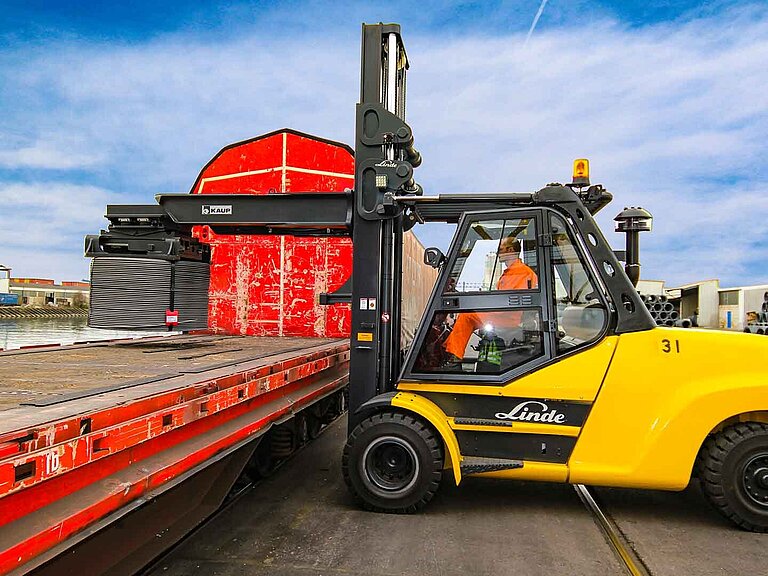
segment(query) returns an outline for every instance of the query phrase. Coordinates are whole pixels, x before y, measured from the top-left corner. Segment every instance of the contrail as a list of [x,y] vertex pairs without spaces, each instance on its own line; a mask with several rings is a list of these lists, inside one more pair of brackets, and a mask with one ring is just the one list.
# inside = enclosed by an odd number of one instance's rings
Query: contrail
[[542,0],[538,10],[535,16],[531,26],[528,32],[524,45],[525,46],[527,45],[538,22],[543,12],[548,0]]

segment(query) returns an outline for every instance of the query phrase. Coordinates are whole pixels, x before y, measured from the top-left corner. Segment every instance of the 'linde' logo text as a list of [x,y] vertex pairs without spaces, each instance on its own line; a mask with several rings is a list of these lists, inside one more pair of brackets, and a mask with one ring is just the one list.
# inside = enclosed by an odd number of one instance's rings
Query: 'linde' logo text
[[561,413],[554,409],[550,409],[544,402],[536,401],[527,401],[518,404],[512,410],[507,413],[501,412],[495,414],[496,419],[519,421],[547,422],[560,424],[564,423],[566,419],[566,415]]
[[202,205],[202,215],[229,215],[233,213],[231,205]]

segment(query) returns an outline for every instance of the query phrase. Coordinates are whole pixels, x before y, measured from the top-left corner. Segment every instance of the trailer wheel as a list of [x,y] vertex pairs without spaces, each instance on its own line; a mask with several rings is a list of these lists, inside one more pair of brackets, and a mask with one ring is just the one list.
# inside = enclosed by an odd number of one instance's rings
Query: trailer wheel
[[250,468],[257,478],[267,478],[275,471],[275,463],[272,457],[270,432],[267,432],[260,440],[255,450],[250,463]]
[[299,446],[303,446],[309,441],[310,437],[309,433],[308,416],[302,412],[295,416],[295,427],[296,439]]
[[319,435],[322,427],[322,423],[321,419],[314,415],[314,413],[310,413],[307,417],[307,429],[308,435],[310,440],[316,439]]
[[329,424],[332,422],[346,410],[346,403],[343,391],[339,391],[329,397],[326,411],[323,417],[322,424]]
[[768,425],[761,423],[752,422],[733,425],[710,437],[702,447],[700,477],[702,488],[708,499],[721,514],[743,529],[755,532],[768,532]]
[[443,448],[441,438],[424,422],[408,414],[384,412],[362,421],[350,434],[343,453],[342,469],[345,480],[352,493],[360,500],[365,508],[374,511],[393,513],[412,513],[418,511],[430,501],[439,487],[443,466]]

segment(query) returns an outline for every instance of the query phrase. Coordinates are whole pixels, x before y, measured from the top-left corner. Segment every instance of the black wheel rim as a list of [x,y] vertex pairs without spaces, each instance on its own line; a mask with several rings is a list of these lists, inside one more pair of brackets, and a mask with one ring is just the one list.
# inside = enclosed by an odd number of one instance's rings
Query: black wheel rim
[[406,440],[393,436],[384,436],[375,439],[369,444],[362,457],[363,476],[372,492],[386,498],[398,497],[409,491],[415,485],[419,475],[420,467],[418,457],[414,449]]
[[753,456],[747,461],[743,469],[742,480],[742,487],[747,498],[752,502],[763,508],[768,509],[768,453],[762,453]]

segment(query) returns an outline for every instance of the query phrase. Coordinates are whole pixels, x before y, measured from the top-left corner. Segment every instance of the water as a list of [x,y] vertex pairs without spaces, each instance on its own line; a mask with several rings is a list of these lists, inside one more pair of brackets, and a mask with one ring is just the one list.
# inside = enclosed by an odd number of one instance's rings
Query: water
[[87,317],[48,317],[46,318],[0,318],[0,349],[9,350],[31,345],[56,344],[72,344],[76,342],[142,337],[168,334],[168,332],[147,332],[116,330],[106,330],[87,327]]

